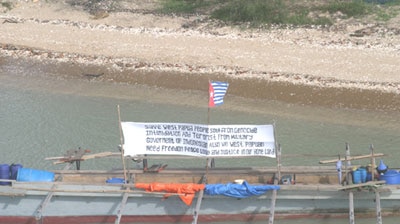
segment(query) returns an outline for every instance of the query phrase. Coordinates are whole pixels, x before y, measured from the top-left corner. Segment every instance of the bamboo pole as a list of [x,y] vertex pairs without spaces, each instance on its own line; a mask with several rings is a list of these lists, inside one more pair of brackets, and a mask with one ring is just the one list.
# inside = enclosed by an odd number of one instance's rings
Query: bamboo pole
[[120,106],[118,104],[117,106],[118,115],[119,127],[120,136],[121,152],[121,159],[123,164],[124,176],[124,181],[126,184],[127,178],[126,169],[124,155],[123,136],[121,122],[120,110]]

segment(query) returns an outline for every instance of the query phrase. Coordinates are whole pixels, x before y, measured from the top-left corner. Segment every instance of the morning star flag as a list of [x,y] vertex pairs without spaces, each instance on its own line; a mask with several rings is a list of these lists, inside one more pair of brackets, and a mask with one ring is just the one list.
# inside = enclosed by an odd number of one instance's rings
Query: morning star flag
[[209,84],[209,107],[213,107],[218,106],[223,104],[223,99],[227,91],[229,84],[225,82],[213,81],[212,80]]

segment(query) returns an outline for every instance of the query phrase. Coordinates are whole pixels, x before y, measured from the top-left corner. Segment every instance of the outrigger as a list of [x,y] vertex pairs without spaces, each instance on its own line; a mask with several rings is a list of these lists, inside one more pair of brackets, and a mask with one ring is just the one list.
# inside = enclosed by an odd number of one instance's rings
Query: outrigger
[[[147,123],[121,122],[123,140],[120,149],[115,152],[106,152],[91,154],[90,150],[80,149],[67,151],[63,156],[46,158],[56,164],[66,164],[65,169],[52,171],[54,178],[51,182],[38,179],[29,181],[7,180],[11,185],[0,186],[0,223],[110,223],[153,222],[196,223],[201,222],[267,220],[272,224],[275,218],[325,217],[349,217],[353,222],[357,215],[375,215],[380,224],[383,215],[398,215],[398,201],[400,197],[400,190],[396,184],[379,179],[373,166],[368,172],[373,176],[370,180],[365,180],[360,183],[353,183],[355,173],[349,162],[355,160],[370,160],[373,165],[375,159],[386,155],[374,152],[372,145],[370,154],[352,157],[346,144],[345,156],[331,160],[322,160],[318,166],[282,166],[280,145],[275,142],[274,125],[207,125],[172,123]],[[260,156],[257,152],[261,152],[266,159],[276,159],[278,165],[271,167],[238,167],[220,168],[210,161],[228,157],[223,153],[208,155],[203,152],[211,149],[193,150],[188,148],[212,146],[212,150],[223,150],[229,147],[235,147],[241,154],[234,157],[238,159],[245,156]],[[80,163],[88,159],[121,156],[124,165],[126,160],[144,163],[142,168],[131,169],[124,168],[117,170],[81,170]],[[164,164],[146,165],[153,159],[181,159],[191,157],[205,160],[205,168],[172,168]],[[149,145],[157,147],[154,141],[146,142],[149,127],[160,131],[157,135],[151,134],[152,138],[170,138],[168,142],[181,145],[183,150],[187,145],[188,151],[146,151]],[[189,130],[206,130],[221,131],[245,131],[249,137],[240,139],[234,138],[226,138],[222,139],[210,137],[204,138],[200,135],[185,133]],[[173,137],[162,131],[173,126],[182,133]],[[210,141],[220,141],[220,144],[208,144]],[[330,164],[340,162],[339,168]],[[248,144],[242,141],[257,142],[257,144]],[[187,142],[182,138],[196,138]],[[165,140],[156,144],[166,144]],[[203,141],[204,145],[194,141]],[[76,170],[71,169],[75,163]],[[195,125],[203,128],[196,129]]]

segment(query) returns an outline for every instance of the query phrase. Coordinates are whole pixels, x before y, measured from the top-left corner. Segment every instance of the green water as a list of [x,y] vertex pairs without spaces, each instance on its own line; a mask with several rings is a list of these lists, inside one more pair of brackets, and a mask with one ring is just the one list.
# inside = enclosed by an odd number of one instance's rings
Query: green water
[[[0,150],[1,154],[0,163],[19,163],[27,167],[42,169],[61,169],[63,166],[53,164],[43,158],[63,155],[66,150],[82,147],[90,150],[94,153],[108,151],[117,151],[117,146],[120,142],[118,124],[117,104],[121,109],[121,117],[123,121],[151,122],[173,122],[206,123],[208,117],[207,108],[208,92],[181,90],[171,90],[147,86],[110,83],[103,83],[85,79],[66,79],[37,70],[33,70],[12,64],[0,65]],[[312,107],[265,100],[253,100],[233,96],[228,93],[223,106],[211,109],[210,124],[276,124],[277,141],[282,145],[283,165],[318,165],[319,160],[336,158],[338,154],[344,154],[345,143],[349,142],[352,155],[366,154],[370,152],[370,145],[373,144],[375,151],[389,155],[383,159],[392,168],[400,166],[396,157],[400,144],[400,112],[391,112]],[[216,161],[216,166],[251,166],[276,165],[273,159],[258,158],[241,160],[235,159],[225,159]],[[120,159],[101,159],[86,161],[81,164],[81,169],[102,169],[121,168]],[[300,220],[276,220],[275,223],[299,224],[304,223],[348,223],[347,219]],[[204,166],[204,161],[197,159],[180,161],[168,161],[168,167]],[[362,219],[356,223],[375,223],[375,219]],[[383,223],[395,223],[395,219],[385,218]],[[132,163],[127,166],[136,166]]]
[[[32,75],[32,71],[20,70],[3,66],[0,77],[0,112],[1,120],[0,133],[1,163],[18,163],[36,168],[57,169],[62,167],[52,165],[51,161],[44,161],[43,158],[63,155],[66,150],[80,147],[89,149],[93,152],[116,151],[120,140],[119,135],[117,105],[121,107],[121,120],[126,121],[149,122],[174,122],[207,123],[207,107],[208,93],[199,91],[172,90],[136,85],[103,83],[86,80],[68,80],[45,76],[44,74]],[[253,100],[232,96],[228,93],[224,105],[212,109],[210,113],[210,124],[276,124],[276,137],[282,148],[283,158],[283,165],[318,165],[319,160],[336,158],[338,154],[344,155],[345,143],[349,142],[352,155],[368,154],[372,143],[376,152],[388,154],[384,161],[391,167],[400,167],[395,156],[400,144],[400,112],[369,111],[325,108],[288,104],[272,101]],[[275,165],[275,160],[261,158],[248,160],[218,160],[217,166]],[[99,159],[88,161],[82,164],[82,169],[120,168],[119,159]],[[186,160],[173,162],[168,166],[204,165],[203,161],[195,162]]]

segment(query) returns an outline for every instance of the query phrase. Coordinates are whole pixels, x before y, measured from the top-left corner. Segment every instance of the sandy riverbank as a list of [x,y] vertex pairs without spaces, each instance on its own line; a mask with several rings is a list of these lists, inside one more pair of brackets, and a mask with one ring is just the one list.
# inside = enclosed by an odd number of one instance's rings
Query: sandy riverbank
[[339,22],[332,27],[320,28],[294,28],[246,31],[219,25],[202,15],[184,17],[159,15],[154,12],[155,0],[119,2],[128,10],[109,12],[103,17],[90,14],[82,5],[70,4],[74,1],[18,1],[11,10],[4,9],[0,16],[0,55],[52,63],[64,71],[64,76],[106,81],[149,84],[171,88],[204,89],[208,87],[199,87],[198,82],[205,81],[210,78],[227,80],[236,85],[231,85],[230,93],[247,97],[276,99],[293,102],[363,108],[400,108],[400,38],[399,19],[394,19],[383,25],[363,23],[354,20]]

